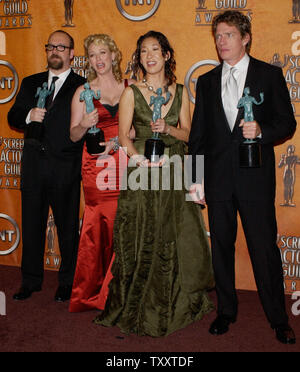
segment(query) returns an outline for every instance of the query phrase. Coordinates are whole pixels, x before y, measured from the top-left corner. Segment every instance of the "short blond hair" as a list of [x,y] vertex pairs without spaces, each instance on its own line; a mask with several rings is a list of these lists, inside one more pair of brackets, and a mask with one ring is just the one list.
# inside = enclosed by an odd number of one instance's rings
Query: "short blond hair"
[[[110,36],[106,34],[92,34],[85,38],[84,43],[85,55],[88,59],[88,50],[91,44],[95,44],[98,45],[102,43],[108,47],[110,51],[115,53],[115,58],[112,66],[113,74],[116,80],[120,83],[122,80],[122,73],[120,65],[122,59],[122,55],[114,40]],[[88,72],[87,77],[87,81],[90,82],[96,78],[96,73],[94,69],[90,65],[88,61],[87,63]]]

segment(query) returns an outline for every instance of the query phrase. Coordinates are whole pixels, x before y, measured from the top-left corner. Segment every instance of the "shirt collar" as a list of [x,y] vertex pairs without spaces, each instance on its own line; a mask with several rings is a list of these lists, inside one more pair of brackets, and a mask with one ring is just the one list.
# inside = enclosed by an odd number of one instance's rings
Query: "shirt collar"
[[56,75],[51,71],[49,69],[48,81],[52,82],[52,77],[55,76],[57,76],[61,81],[65,81],[71,71],[71,68],[69,68],[69,69],[58,75]]
[[223,73],[225,74],[233,67],[234,67],[239,71],[247,71],[250,59],[249,55],[246,52],[245,54],[242,58],[236,65],[232,66],[227,63],[228,62],[223,61]]

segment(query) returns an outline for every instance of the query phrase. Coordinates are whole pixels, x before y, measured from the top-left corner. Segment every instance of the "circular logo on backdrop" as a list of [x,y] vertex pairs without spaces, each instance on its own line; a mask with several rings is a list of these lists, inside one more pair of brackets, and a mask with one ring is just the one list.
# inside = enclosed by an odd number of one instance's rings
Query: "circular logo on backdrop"
[[147,19],[154,15],[158,8],[160,4],[161,0],[116,0],[116,5],[121,14],[126,18],[132,21],[142,21]]
[[186,75],[184,82],[186,87],[187,87],[190,100],[195,104],[195,95],[197,79],[199,75],[199,72],[196,76],[195,72],[201,67],[210,65],[214,66],[218,66],[220,62],[213,60],[203,60],[198,62],[191,66]]
[[0,104],[3,104],[8,102],[13,99],[17,91],[19,82],[18,75],[15,69],[10,63],[6,61],[0,60],[0,72],[1,70],[0,77]]
[[15,220],[9,216],[5,214],[0,213],[0,256],[3,255],[7,255],[11,253],[18,247],[20,240],[20,231],[18,226]]

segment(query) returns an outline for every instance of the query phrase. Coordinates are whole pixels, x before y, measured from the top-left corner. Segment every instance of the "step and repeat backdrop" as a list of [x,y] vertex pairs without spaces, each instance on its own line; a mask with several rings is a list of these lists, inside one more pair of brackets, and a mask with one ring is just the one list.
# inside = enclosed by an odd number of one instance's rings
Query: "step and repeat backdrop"
[[[138,37],[150,30],[162,31],[168,38],[176,52],[178,82],[184,83],[188,89],[191,103],[191,113],[194,109],[195,85],[198,76],[213,68],[219,63],[211,31],[211,22],[214,15],[228,9],[238,9],[251,19],[253,30],[253,41],[251,54],[255,57],[283,68],[284,73],[297,120],[300,116],[300,0],[144,0],[0,0],[0,265],[11,265],[20,266],[22,250],[21,223],[20,167],[24,142],[22,133],[11,129],[7,123],[7,114],[13,103],[22,79],[26,76],[45,70],[46,62],[44,47],[50,33],[55,30],[62,29],[70,33],[75,38],[75,55],[72,66],[78,74],[85,76],[85,59],[83,45],[84,38],[93,33],[107,33],[113,37],[123,54],[122,64],[124,77],[131,77],[130,61]],[[300,203],[300,134],[299,130],[291,140],[276,147],[277,194],[276,199],[276,207],[278,219],[278,245],[281,251],[284,272],[286,293],[291,293],[300,289],[300,225],[299,221]],[[239,227],[236,248],[236,280],[238,289],[256,289],[242,228]],[[57,270],[61,264],[54,219],[50,209],[46,233],[45,262],[45,269]],[[81,216],[84,208],[84,200],[82,195]],[[207,216],[204,210],[206,222]]]

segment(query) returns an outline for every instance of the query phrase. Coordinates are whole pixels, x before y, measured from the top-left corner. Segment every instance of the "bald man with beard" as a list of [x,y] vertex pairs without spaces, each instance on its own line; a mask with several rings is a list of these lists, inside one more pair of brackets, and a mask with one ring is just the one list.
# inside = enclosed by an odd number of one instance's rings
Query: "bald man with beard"
[[[55,295],[55,300],[61,302],[70,298],[76,262],[79,236],[79,216],[82,142],[74,143],[70,140],[69,130],[70,126],[71,102],[73,95],[78,86],[84,84],[85,79],[73,72],[70,65],[74,55],[74,40],[68,33],[58,30],[51,34],[45,47],[48,66],[48,71],[32,75],[24,78],[14,104],[8,114],[8,121],[11,126],[25,132],[25,138],[22,158],[21,179],[22,213],[22,282],[20,290],[12,297],[16,300],[24,300],[30,297],[32,293],[42,290],[44,263],[44,253],[48,214],[51,206],[56,226],[61,257],[61,263],[58,275],[59,285]],[[37,107],[36,92],[44,83],[48,84],[48,89],[53,86],[53,96],[47,100],[45,108]],[[37,128],[41,131],[37,132],[33,128]]]

